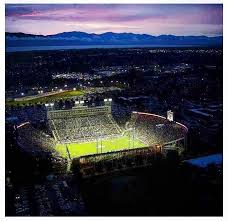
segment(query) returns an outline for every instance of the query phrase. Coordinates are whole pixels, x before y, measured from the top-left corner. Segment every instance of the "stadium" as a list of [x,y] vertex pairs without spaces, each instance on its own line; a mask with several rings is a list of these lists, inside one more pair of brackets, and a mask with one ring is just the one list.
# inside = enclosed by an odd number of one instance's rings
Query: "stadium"
[[17,127],[18,133],[18,143],[25,149],[32,149],[32,152],[52,152],[53,155],[59,156],[65,159],[69,162],[76,160],[82,165],[88,165],[92,163],[128,157],[132,159],[136,156],[153,156],[160,154],[164,156],[171,151],[175,151],[180,155],[186,147],[186,139],[188,130],[186,126],[173,120],[173,113],[170,111],[167,112],[167,117],[160,116],[155,114],[138,112],[132,112],[130,117],[123,125],[119,125],[112,115],[111,104],[113,99],[105,99],[100,106],[91,106],[87,105],[86,101],[75,101],[75,106],[70,109],[55,110],[54,104],[46,104],[47,115],[46,120],[47,129],[43,130],[36,128],[29,122],[25,122]]

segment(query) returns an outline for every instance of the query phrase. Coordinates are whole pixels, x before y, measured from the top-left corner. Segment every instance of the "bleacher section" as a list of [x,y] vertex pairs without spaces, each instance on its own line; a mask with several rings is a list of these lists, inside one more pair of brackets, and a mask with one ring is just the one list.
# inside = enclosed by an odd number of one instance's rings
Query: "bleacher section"
[[94,107],[96,108],[81,107],[69,110],[51,111],[48,112],[48,117],[49,125],[54,137],[58,142],[65,143],[73,143],[89,141],[95,140],[102,137],[103,138],[119,136],[121,134],[121,130],[113,118],[111,114],[110,108],[106,106],[102,107]]
[[165,118],[161,117],[157,115],[147,114],[134,113],[132,117],[132,121],[130,123],[135,129],[135,136],[140,140],[144,140],[142,141],[147,142],[148,145],[158,144],[163,145],[172,141],[173,141],[184,138],[186,134],[186,131],[179,124],[172,122],[169,121]]

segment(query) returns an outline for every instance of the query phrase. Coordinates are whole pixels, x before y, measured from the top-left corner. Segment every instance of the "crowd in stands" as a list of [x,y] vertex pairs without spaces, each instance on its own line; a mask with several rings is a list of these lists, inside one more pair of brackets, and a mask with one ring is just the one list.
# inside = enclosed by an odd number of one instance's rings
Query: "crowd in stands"
[[[34,151],[53,151],[57,141],[63,143],[91,142],[101,138],[103,139],[122,135],[126,128],[127,124],[123,125],[119,125],[110,112],[103,112],[95,111],[88,114],[78,114],[72,110],[73,111],[61,112],[56,112],[48,121],[49,128],[55,139],[50,136],[39,129],[35,128],[30,124],[23,126],[23,129],[18,129],[19,138],[18,140],[20,144],[33,150]],[[164,118],[154,115],[138,113],[132,115],[132,118],[127,120],[128,117],[124,115],[124,122],[128,121],[128,128],[132,129],[131,133],[138,139],[149,146],[150,145],[158,144],[162,145],[175,140],[185,137],[186,133],[182,126],[174,122],[171,122]],[[23,111],[16,107],[11,109],[9,113],[12,117],[13,113],[22,121],[25,122],[25,120],[31,121],[42,120],[46,120],[46,113],[42,106],[40,107],[24,107]],[[118,115],[120,109],[116,108],[116,114]]]
[[154,115],[140,114],[141,113],[137,114],[136,119],[134,123],[135,132],[135,136],[139,139],[147,142],[149,144],[147,145],[159,144],[163,145],[169,142],[177,140],[181,138],[184,138],[186,134],[186,130],[181,126],[175,123],[176,122],[171,122],[164,118],[159,117]]
[[104,115],[99,115],[81,116],[69,118],[57,118],[49,119],[49,124],[50,128],[52,131],[54,136],[58,141],[63,142],[76,142],[89,141],[94,140],[101,137],[106,138],[104,137],[109,137],[116,136],[121,134],[121,130],[112,117],[111,114],[102,114]]

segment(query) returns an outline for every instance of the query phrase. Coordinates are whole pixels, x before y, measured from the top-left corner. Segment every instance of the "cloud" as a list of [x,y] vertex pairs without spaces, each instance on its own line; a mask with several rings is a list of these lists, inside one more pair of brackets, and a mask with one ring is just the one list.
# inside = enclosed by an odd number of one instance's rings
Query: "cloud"
[[[183,32],[183,34],[188,33],[196,34],[197,28],[193,28],[200,25],[204,33],[218,31],[218,34],[221,33],[222,21],[223,17],[222,12],[222,5],[189,5],[185,4],[175,5],[162,5],[156,4],[142,5],[122,4],[124,5],[112,4],[88,4],[73,4],[48,4],[36,5],[23,4],[19,5],[6,5],[6,29],[10,31],[22,30],[28,33],[32,30],[36,32],[40,32],[44,34],[66,31],[73,31],[73,29],[79,31],[92,29],[88,32],[98,32],[98,30],[105,29],[108,31],[122,31],[123,27],[127,29],[124,31],[137,30],[141,32],[149,33],[153,32],[159,34],[166,32],[165,26],[169,30],[171,34],[179,33]],[[55,24],[55,26],[51,26],[48,24]],[[172,29],[168,28],[171,26],[175,28]],[[42,26],[43,30],[38,26]],[[32,29],[29,27],[34,26]]]

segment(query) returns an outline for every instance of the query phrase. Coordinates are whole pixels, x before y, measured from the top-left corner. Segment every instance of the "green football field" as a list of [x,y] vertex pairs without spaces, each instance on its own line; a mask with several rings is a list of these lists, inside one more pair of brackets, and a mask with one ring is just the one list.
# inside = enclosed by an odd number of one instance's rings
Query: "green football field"
[[13,105],[11,106],[20,105],[27,105],[31,104],[46,103],[52,102],[59,99],[65,99],[73,97],[80,96],[84,95],[86,92],[86,90],[69,90],[61,92],[54,94],[49,94],[45,96],[37,97],[39,96],[33,96],[20,98],[20,100],[9,100],[11,101],[6,100],[6,105]]
[[67,156],[67,147],[69,152],[71,158],[99,153],[103,153],[122,150],[128,149],[139,148],[145,147],[146,145],[140,141],[136,139],[134,141],[127,136],[122,136],[120,137],[107,139],[90,142],[79,143],[65,144],[57,144],[56,146],[56,150],[61,156],[66,158]]

